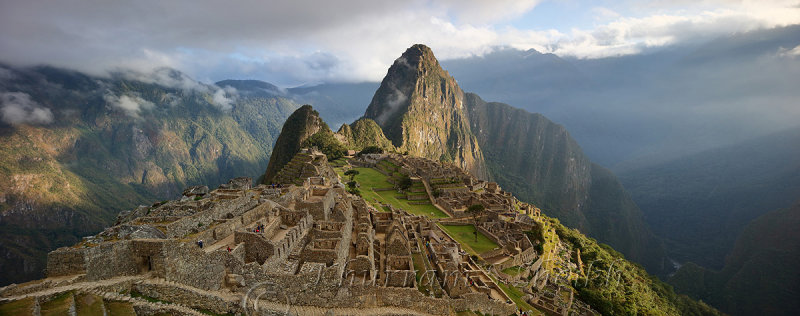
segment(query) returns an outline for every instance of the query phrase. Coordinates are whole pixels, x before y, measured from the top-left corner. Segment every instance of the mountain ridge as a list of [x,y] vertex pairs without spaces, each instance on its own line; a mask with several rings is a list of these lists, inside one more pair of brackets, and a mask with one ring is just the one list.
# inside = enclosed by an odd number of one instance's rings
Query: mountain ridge
[[17,99],[3,98],[2,108],[38,109],[52,113],[50,122],[9,122],[5,115],[0,123],[0,214],[0,284],[25,281],[42,276],[46,252],[60,246],[70,244],[113,223],[118,212],[179,195],[185,187],[192,185],[215,185],[237,176],[258,176],[266,167],[268,153],[284,119],[297,105],[290,100],[276,97],[237,97],[221,88],[200,83],[173,69],[161,69],[152,74],[117,73],[106,79],[53,67],[12,68],[4,66],[7,75],[0,82],[0,95],[15,95]]

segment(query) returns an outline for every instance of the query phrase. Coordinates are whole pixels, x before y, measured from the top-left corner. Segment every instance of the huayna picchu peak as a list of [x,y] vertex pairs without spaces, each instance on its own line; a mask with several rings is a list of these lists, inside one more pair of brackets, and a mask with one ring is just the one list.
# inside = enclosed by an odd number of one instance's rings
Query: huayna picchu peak
[[[266,170],[254,187],[249,177],[237,177],[213,190],[200,184],[186,188],[179,199],[162,201],[120,213],[114,225],[74,245],[49,252],[45,279],[0,288],[0,312],[31,314],[82,312],[191,315],[206,313],[237,315],[354,315],[507,315],[519,313],[553,315],[719,315],[715,309],[675,292],[625,256],[657,272],[663,260],[661,245],[653,240],[633,202],[609,171],[591,163],[565,129],[542,116],[499,103],[484,102],[478,95],[463,92],[454,79],[439,64],[429,47],[417,44],[394,61],[362,117],[334,133],[311,105],[300,106],[287,118],[274,145]],[[257,81],[220,81],[250,91],[242,96],[276,98],[274,86]],[[619,248],[622,254],[580,232]]]
[[438,160],[453,162],[482,179],[489,179],[485,161],[476,139],[470,127],[463,103],[465,94],[458,86],[455,79],[442,69],[431,50],[425,45],[417,44],[406,50],[391,66],[363,116],[378,123],[386,136],[400,151],[408,151],[409,154]]

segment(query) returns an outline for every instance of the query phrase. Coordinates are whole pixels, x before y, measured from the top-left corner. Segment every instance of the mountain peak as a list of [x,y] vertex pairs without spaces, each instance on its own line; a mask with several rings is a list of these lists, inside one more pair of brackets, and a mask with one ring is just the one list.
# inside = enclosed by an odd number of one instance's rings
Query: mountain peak
[[321,119],[318,112],[310,105],[303,105],[289,116],[283,126],[280,134],[276,141],[263,179],[264,184],[270,183],[277,174],[292,158],[300,149],[303,142],[316,133],[320,131],[329,131],[329,127]]
[[474,136],[470,129],[463,105],[464,94],[453,77],[443,70],[430,48],[421,44],[415,44],[406,50],[392,65],[387,72],[363,117],[374,120],[394,146],[413,155],[454,163],[471,172],[479,178],[487,178],[488,174],[485,168],[485,163]]

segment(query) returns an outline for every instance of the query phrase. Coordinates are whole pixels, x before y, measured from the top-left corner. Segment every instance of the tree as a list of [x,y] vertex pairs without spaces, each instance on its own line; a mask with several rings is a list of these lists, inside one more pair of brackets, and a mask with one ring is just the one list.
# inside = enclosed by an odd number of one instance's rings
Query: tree
[[360,156],[366,154],[372,154],[374,153],[381,154],[384,152],[383,148],[381,148],[377,146],[368,146],[364,148],[356,155]]
[[476,229],[474,233],[475,237],[475,241],[477,242],[478,230],[477,232],[478,224],[478,220],[477,220],[479,216],[483,215],[485,208],[482,204],[474,204],[470,206],[469,206],[465,213],[472,215],[474,221],[475,229]]
[[344,172],[344,175],[346,175],[350,177],[350,181],[354,181],[354,177],[359,174],[359,171],[357,170],[351,169]]
[[396,185],[398,189],[405,190],[409,189],[412,185],[413,183],[411,179],[408,175],[402,174],[400,178],[398,180]]

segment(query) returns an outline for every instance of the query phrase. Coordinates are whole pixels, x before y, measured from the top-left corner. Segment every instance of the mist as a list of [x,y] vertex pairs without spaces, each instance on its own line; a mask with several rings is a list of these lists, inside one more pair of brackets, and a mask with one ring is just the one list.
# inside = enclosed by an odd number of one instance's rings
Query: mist
[[563,124],[592,160],[618,171],[640,167],[745,140],[800,125],[796,119],[800,114],[800,91],[796,88],[800,78],[800,58],[796,53],[800,44],[800,26],[738,34],[704,42],[672,46],[637,55],[596,59],[560,58],[554,55],[508,48],[480,57],[442,61],[443,66],[454,76],[465,91],[475,92],[487,100],[497,101],[543,114],[557,123]]

